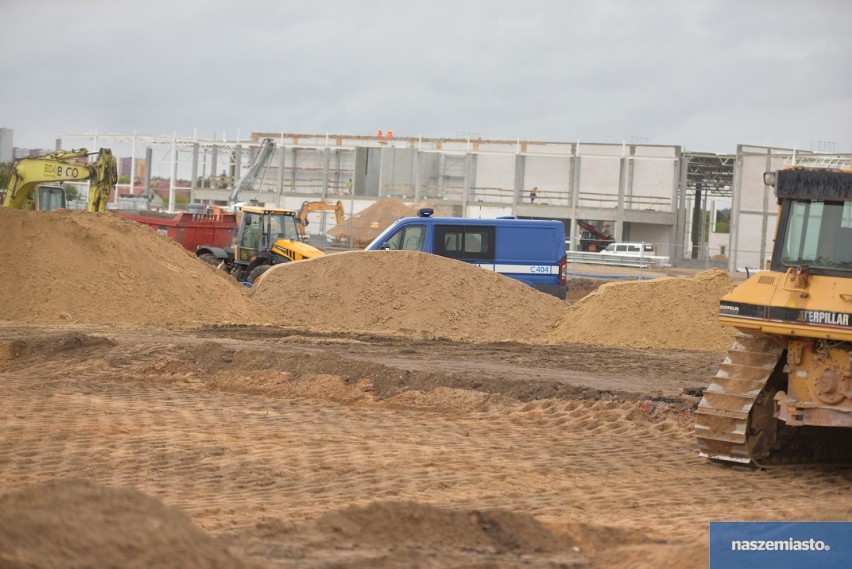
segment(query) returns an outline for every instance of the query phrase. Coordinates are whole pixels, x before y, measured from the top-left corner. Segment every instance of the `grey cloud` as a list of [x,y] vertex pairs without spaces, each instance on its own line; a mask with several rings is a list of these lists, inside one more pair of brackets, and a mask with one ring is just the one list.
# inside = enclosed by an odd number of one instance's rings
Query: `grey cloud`
[[16,145],[50,147],[55,134],[97,130],[101,132],[192,133],[272,131],[366,134],[391,127],[400,136],[453,136],[474,131],[487,138],[617,142],[628,136],[642,136],[657,144],[681,144],[696,150],[732,152],[739,142],[807,147],[813,140],[834,140],[839,151],[852,151],[852,40],[846,30],[852,11],[847,2],[826,0],[809,3],[717,0],[698,3],[656,0],[643,2],[473,1],[394,2],[390,1],[328,2],[263,1],[241,3],[219,0],[119,4],[93,0],[55,5],[33,20],[31,4],[23,0],[5,1],[4,18],[14,22],[0,37],[2,77],[14,77],[16,88],[0,92],[1,125],[15,130]]

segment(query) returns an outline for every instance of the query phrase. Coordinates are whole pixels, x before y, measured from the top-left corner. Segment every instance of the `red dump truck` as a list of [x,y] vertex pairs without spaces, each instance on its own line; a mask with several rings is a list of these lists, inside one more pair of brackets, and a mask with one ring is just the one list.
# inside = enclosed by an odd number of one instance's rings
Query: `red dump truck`
[[130,220],[150,226],[153,230],[174,240],[194,254],[199,246],[211,246],[223,248],[231,248],[234,233],[238,225],[237,215],[233,213],[192,213],[188,212],[172,213],[166,213],[150,211],[115,211],[114,213]]

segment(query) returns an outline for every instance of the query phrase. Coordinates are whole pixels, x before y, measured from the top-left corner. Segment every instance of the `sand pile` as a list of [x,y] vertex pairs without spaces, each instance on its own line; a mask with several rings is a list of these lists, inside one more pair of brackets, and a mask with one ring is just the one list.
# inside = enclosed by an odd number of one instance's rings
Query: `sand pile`
[[0,319],[18,322],[62,322],[90,324],[145,325],[189,325],[226,322],[262,323],[267,320],[247,296],[246,291],[229,276],[200,261],[176,242],[157,234],[148,227],[108,213],[104,214],[59,210],[51,212],[32,212],[0,208],[0,241],[8,253],[0,277]]
[[388,334],[427,339],[447,339],[479,342],[500,341],[532,342],[544,339],[565,308],[564,302],[513,279],[455,260],[413,251],[352,251],[278,266],[268,272],[253,290],[253,299],[270,310],[282,324],[319,331]]
[[649,281],[631,281],[605,284],[567,309],[559,324],[547,338],[553,342],[564,342],[635,348],[659,348],[712,351],[724,351],[730,346],[734,335],[733,330],[718,323],[718,304],[720,297],[733,289],[733,281],[726,272],[716,269],[712,269],[688,278],[668,278]]
[[375,546],[408,544],[421,548],[431,547],[495,553],[533,553],[567,551],[577,544],[571,540],[554,534],[531,515],[503,510],[449,510],[412,502],[374,502],[364,507],[354,506],[327,514],[318,519],[316,525],[326,534],[342,541],[349,541],[362,545]]
[[331,237],[349,243],[351,238],[353,246],[360,248],[364,248],[371,242],[385,229],[398,219],[402,217],[416,216],[419,209],[423,207],[435,207],[426,203],[407,205],[398,199],[386,198],[380,200],[348,219],[342,224],[328,230],[327,235]]
[[189,568],[238,568],[252,566],[232,556],[227,549],[197,527],[181,512],[135,490],[106,488],[89,482],[71,480],[35,487],[0,497],[0,567],[58,567]]

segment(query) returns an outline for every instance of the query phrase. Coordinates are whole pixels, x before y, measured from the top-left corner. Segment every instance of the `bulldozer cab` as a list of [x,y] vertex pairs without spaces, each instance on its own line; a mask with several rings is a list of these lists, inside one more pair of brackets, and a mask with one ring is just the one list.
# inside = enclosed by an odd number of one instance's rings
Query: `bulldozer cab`
[[849,174],[793,170],[778,173],[777,191],[781,206],[777,239],[770,266],[771,270],[785,272],[790,268],[807,267],[812,274],[852,277],[852,202],[850,192],[852,186],[847,182],[843,192],[802,191],[804,187],[825,187],[821,182],[831,179],[833,189],[841,185],[840,180],[848,180]]

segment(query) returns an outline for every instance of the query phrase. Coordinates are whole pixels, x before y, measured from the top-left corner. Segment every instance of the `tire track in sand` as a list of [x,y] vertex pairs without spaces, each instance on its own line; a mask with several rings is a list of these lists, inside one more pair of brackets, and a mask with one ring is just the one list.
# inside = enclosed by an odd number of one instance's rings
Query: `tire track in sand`
[[600,401],[543,401],[521,404],[504,401],[473,412],[441,413],[428,408],[373,403],[364,399],[349,405],[317,398],[270,397],[203,390],[197,383],[157,383],[149,381],[94,381],[88,372],[75,379],[45,380],[22,373],[0,375],[5,407],[14,411],[0,416],[0,483],[9,490],[53,480],[82,477],[113,486],[130,486],[183,509],[204,529],[216,531],[248,526],[268,519],[309,520],[334,509],[381,500],[408,500],[449,508],[504,508],[529,513],[555,525],[586,522],[637,530],[662,540],[705,540],[707,521],[728,519],[847,519],[852,511],[835,499],[852,489],[852,475],[846,471],[807,469],[744,473],[714,468],[697,457],[687,422],[670,419],[655,423],[634,404]]

